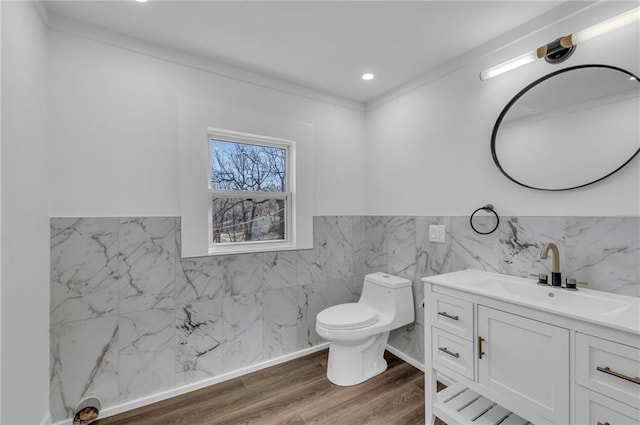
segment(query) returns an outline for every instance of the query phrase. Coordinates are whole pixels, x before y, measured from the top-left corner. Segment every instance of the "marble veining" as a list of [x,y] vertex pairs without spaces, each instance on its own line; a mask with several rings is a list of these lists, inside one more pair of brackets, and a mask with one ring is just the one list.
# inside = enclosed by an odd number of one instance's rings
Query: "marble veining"
[[224,297],[223,302],[223,371],[228,372],[263,361],[263,292],[252,294],[244,294],[236,296]]
[[550,276],[552,271],[552,259],[540,260],[540,253],[545,243],[552,242],[558,246],[561,260],[561,270],[566,269],[566,262],[564,245],[564,220],[560,217],[503,217],[504,225],[500,226],[499,232],[499,246],[501,262],[501,273],[522,277],[529,277],[531,273],[544,273]]
[[263,358],[266,360],[296,351],[297,347],[297,331],[300,295],[302,291],[302,287],[291,287],[289,288],[269,289],[264,292],[263,306],[264,310]]
[[[563,275],[588,282],[591,289],[640,296],[640,217],[502,217],[500,228],[492,235],[477,235],[469,226],[468,217],[428,217],[332,216],[314,218],[314,249],[182,259],[180,255],[180,218],[51,218],[51,253],[50,402],[53,421],[66,420],[82,396],[99,395],[104,409],[179,386],[193,383],[325,342],[315,332],[316,315],[327,306],[359,300],[365,274],[377,271],[394,273],[412,280],[416,321],[411,325],[391,332],[389,344],[421,363],[423,358],[422,277],[468,268],[472,268],[527,277],[529,272],[548,272],[552,261],[538,259],[542,244],[553,241],[560,247]],[[445,224],[447,241],[443,244],[428,241],[428,224]]]
[[255,253],[253,254],[247,254],[231,255],[222,257],[221,264],[222,272],[225,285],[225,296],[235,296],[243,294],[251,294],[261,290],[263,285],[263,253]]
[[212,257],[185,258],[179,259],[177,263],[175,287],[175,298],[177,304],[184,304],[192,302],[220,298],[224,295],[225,282],[222,270],[222,261],[220,257],[210,256]]
[[316,319],[317,314],[328,306],[327,300],[328,282],[318,282],[313,284],[302,286],[302,290],[298,294],[298,309],[297,320],[298,320],[296,341],[298,350],[314,346],[323,342],[322,338],[317,333],[315,329]]
[[387,242],[387,271],[392,274],[414,281],[416,270],[416,222],[414,217],[393,217],[388,220],[385,231]]
[[175,283],[175,218],[124,218],[119,220],[119,233],[120,255],[119,268],[120,272],[119,285],[119,307],[120,313],[126,313],[145,310],[152,308],[163,308],[172,307],[176,304],[173,295]]
[[[422,277],[445,273],[450,271],[451,267],[452,226],[450,217],[416,217],[416,276],[418,279]],[[431,242],[429,239],[429,225],[445,225],[445,243]]]
[[341,216],[336,217],[327,218],[327,229],[326,233],[327,241],[327,276],[328,280],[341,278],[352,275],[353,266],[352,221],[351,217]]
[[71,417],[78,402],[81,398],[88,395],[99,394],[105,405],[114,405],[118,400],[118,319],[115,315],[55,325],[50,328],[50,401],[51,413],[53,421],[58,421]]
[[364,217],[360,216],[354,216],[352,219],[352,244],[353,274],[358,275],[366,274],[367,270],[366,261],[366,221]]
[[83,320],[116,314],[118,301],[118,219],[68,218],[52,218],[51,223],[51,249],[50,272],[51,281],[50,300],[50,319],[52,324]]
[[327,304],[330,306],[346,303],[350,303],[357,302],[360,295],[354,287],[353,278],[350,276],[340,279],[329,280],[327,283],[328,284],[327,299]]
[[[424,296],[424,285],[420,279],[425,276],[429,276],[448,272],[451,267],[451,238],[452,230],[450,217],[416,217],[416,277],[413,284],[414,309],[416,316],[415,322],[419,324],[424,324],[424,319],[422,303]],[[429,225],[445,225],[445,243],[431,242],[429,239]]]
[[306,285],[317,282],[322,282],[327,280],[327,219],[324,217],[314,217],[313,224],[314,230],[313,234],[314,244],[313,249],[303,250],[297,251],[297,270],[298,284],[302,285]]
[[[452,271],[460,270],[468,268],[473,268],[486,271],[500,272],[498,257],[498,230],[488,235],[482,235],[475,232],[470,226],[468,217],[452,217],[451,221],[452,231]],[[500,226],[505,226],[501,221]]]
[[567,275],[581,281],[588,282],[589,288],[633,296],[640,296],[640,217],[571,217],[566,219],[566,239]]
[[265,289],[274,289],[289,288],[298,286],[297,263],[298,256],[296,251],[284,251],[282,252],[271,252],[263,254],[263,277]]
[[201,301],[188,304],[176,308],[176,331],[177,335],[176,358],[176,385],[189,384],[221,374],[223,370],[223,355],[222,351],[223,333],[223,298]]
[[388,217],[378,216],[367,216],[365,220],[365,263],[367,272],[371,272],[386,271],[388,259],[387,254],[387,237],[386,233]]
[[145,311],[130,313],[121,315],[119,321],[119,354],[118,358],[119,368],[119,389],[120,401],[127,401],[175,387],[175,374],[166,372],[175,370],[175,361],[176,321],[174,309],[152,309]]

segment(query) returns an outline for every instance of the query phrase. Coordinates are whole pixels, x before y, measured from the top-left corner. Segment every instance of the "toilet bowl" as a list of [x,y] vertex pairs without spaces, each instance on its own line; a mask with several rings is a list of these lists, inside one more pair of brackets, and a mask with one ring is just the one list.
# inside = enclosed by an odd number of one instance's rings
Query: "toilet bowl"
[[330,342],[327,378],[336,385],[347,386],[359,384],[385,371],[387,366],[383,356],[390,331],[414,321],[414,308],[411,281],[384,273],[373,273],[365,276],[362,294],[358,302],[337,305],[321,311],[316,317],[316,331],[324,339]]

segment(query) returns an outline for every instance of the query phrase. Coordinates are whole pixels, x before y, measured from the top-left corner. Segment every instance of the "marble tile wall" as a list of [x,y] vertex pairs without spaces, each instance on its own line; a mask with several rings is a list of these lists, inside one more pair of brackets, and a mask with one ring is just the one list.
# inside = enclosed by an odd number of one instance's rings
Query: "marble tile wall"
[[[384,270],[412,280],[417,312],[423,296],[422,277],[470,268],[528,277],[530,273],[551,273],[551,259],[541,261],[539,257],[542,246],[548,242],[553,242],[559,247],[563,277],[573,277],[582,282],[588,282],[588,288],[638,297],[640,293],[640,217],[502,217],[498,229],[489,235],[476,234],[470,226],[468,217],[366,217],[367,263],[371,270]],[[415,323],[411,326],[392,331],[389,344],[423,364],[424,358],[423,345],[424,325],[423,314],[417,314]],[[430,224],[444,224],[446,228],[446,243],[429,242],[428,228]]]
[[328,305],[355,301],[359,298],[364,272],[365,220],[361,217],[315,217],[314,222],[314,249],[308,250],[183,259],[180,255],[180,219],[172,217],[142,218],[51,218],[50,403],[54,422],[70,418],[77,402],[86,395],[100,395],[105,408],[218,375],[322,343],[315,331],[315,316]]
[[[124,218],[51,218],[51,248],[50,403],[54,422],[70,417],[75,404],[87,394],[99,395],[107,407],[199,381],[322,343],[315,331],[315,316],[325,307],[359,299],[365,273],[384,270],[413,280],[416,323],[391,333],[390,344],[419,362],[423,361],[423,320],[420,303],[424,295],[420,277],[472,267],[524,276],[530,273],[548,271],[551,263],[538,260],[540,248],[549,240],[560,246],[563,271],[595,289],[639,296],[640,218],[504,217],[497,232],[483,237],[473,232],[466,217],[425,217],[334,216],[314,218],[314,249],[308,250],[183,259],[180,255],[180,219],[172,217]],[[443,244],[428,241],[428,224],[445,224],[447,241]]]

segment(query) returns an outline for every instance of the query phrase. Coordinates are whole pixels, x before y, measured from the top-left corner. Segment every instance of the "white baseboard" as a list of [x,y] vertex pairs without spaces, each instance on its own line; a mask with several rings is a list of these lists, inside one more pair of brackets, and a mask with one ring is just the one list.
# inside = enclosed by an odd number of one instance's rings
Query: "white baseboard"
[[423,372],[425,371],[424,364],[421,363],[411,357],[410,357],[399,350],[390,345],[389,346],[388,343],[386,348],[389,352],[393,354],[399,358],[410,364]]
[[51,415],[49,411],[47,411],[40,423],[40,425],[50,425],[52,424],[52,420]]
[[[316,346],[284,355],[276,358],[236,370],[191,384],[186,385],[120,404],[106,408],[100,413],[100,418],[104,418],[138,408],[160,401],[184,394],[241,376],[282,363],[325,349],[329,347],[329,343],[325,342]],[[73,420],[70,419],[58,422],[53,425],[71,425]],[[45,425],[51,425],[50,421]]]
[[[106,408],[101,413],[100,418],[105,418],[138,408],[160,401],[184,394],[219,383],[263,369],[295,359],[325,349],[329,347],[329,343],[325,342],[316,346],[284,355],[276,358],[220,375],[215,377],[162,392]],[[395,348],[387,344],[386,350],[420,370],[424,372],[424,365]],[[50,414],[48,412],[43,419],[40,425],[52,425]],[[54,425],[72,425],[72,419],[68,419],[52,424]]]

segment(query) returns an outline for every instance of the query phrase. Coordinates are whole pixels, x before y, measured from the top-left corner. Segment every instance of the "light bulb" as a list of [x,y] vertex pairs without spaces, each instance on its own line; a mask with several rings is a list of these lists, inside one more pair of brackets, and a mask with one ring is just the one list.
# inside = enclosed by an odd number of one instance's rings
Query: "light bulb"
[[578,45],[594,38],[598,36],[634,22],[640,19],[640,7],[639,7],[616,16],[576,32],[572,36],[572,40],[574,44]]
[[538,59],[537,53],[538,52],[534,50],[490,68],[480,73],[480,79],[483,81],[514,69],[521,66],[525,65]]

